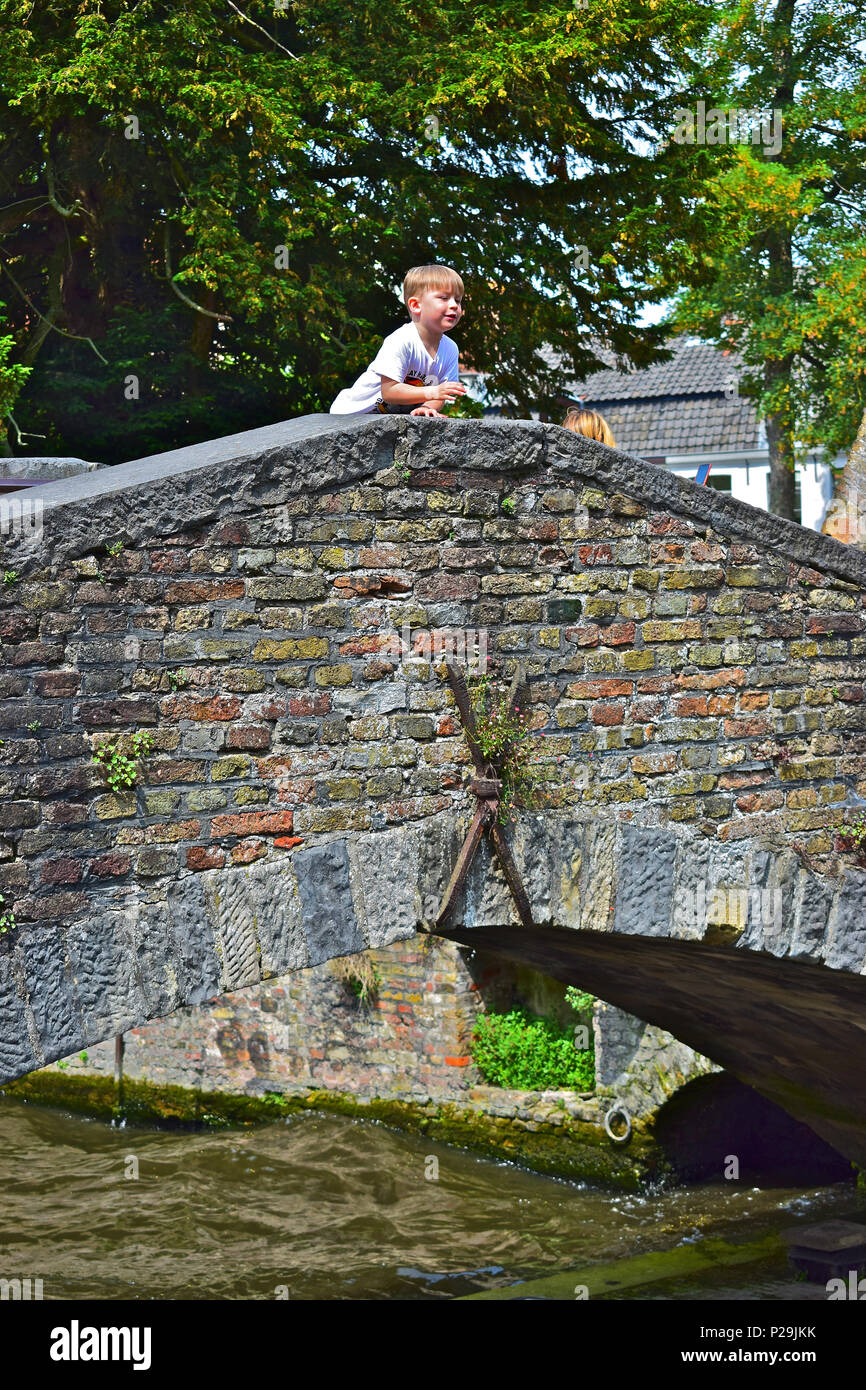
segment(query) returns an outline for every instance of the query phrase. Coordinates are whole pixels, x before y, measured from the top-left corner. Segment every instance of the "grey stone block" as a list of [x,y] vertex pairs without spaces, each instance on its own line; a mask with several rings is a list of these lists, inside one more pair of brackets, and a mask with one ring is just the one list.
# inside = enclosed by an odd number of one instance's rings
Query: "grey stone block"
[[[519,925],[520,918],[497,857],[493,852],[486,836],[479,846],[466,880],[464,909],[466,924],[476,926]],[[510,844],[513,840],[508,827],[506,833]]]
[[307,945],[301,922],[301,905],[297,880],[292,861],[287,859],[277,863],[267,862],[251,865],[247,874],[255,923],[261,953],[260,960],[262,978],[268,978],[305,967],[307,963]]
[[261,978],[260,954],[252,896],[247,870],[234,869],[217,874],[207,874],[204,889],[207,898],[210,915],[216,927],[216,950],[219,961],[219,992],[226,992],[258,983]]
[[201,881],[201,875],[187,876],[170,884],[167,895],[167,902],[175,950],[174,955],[179,997],[188,1005],[199,1004],[219,994],[220,970],[216,947],[214,927],[206,903],[204,885]]
[[622,828],[615,901],[614,930],[621,933],[660,936],[669,934],[672,911],[677,843],[676,837],[670,832],[626,825]]
[[179,995],[175,972],[172,967],[174,947],[168,910],[165,902],[148,902],[140,899],[130,906],[130,928],[134,942],[135,962],[145,1001],[146,1018],[163,1017],[183,1002]]
[[605,824],[595,821],[586,826],[586,852],[582,867],[580,929],[603,931],[609,930],[616,869],[616,853],[617,833],[615,824]]
[[[419,920],[432,923],[437,916],[444,892],[470,823],[469,815],[452,815],[447,813],[438,815],[425,822],[416,842],[417,864],[417,896],[416,907]],[[474,924],[465,920],[464,901],[459,901],[449,923],[460,923],[469,926]]]
[[20,995],[13,971],[11,954],[8,950],[0,954],[0,1019],[2,1023],[0,1030],[0,1085],[15,1079],[39,1066],[41,1059],[36,1058],[30,1041],[26,1006]]
[[554,900],[564,842],[573,842],[574,818],[560,816],[547,818],[543,815],[521,813],[513,830],[513,852],[529,899],[533,921],[538,925],[552,921]]
[[68,929],[66,940],[68,955],[81,1009],[85,1042],[101,1040],[135,1025],[145,1016],[145,1004],[135,966],[135,951],[129,914],[107,911],[98,918],[76,923]]
[[552,919],[555,924],[574,929],[580,928],[581,922],[582,892],[582,873],[586,850],[586,823],[581,819],[569,816],[564,822],[559,832],[555,860],[551,866],[553,879],[550,890]]
[[83,1023],[79,1001],[63,935],[58,931],[47,928],[22,929],[16,933],[15,954],[23,966],[26,992],[39,1040],[39,1046],[47,1061],[64,1056],[79,1046],[83,1036]]
[[312,847],[296,854],[294,860],[302,907],[302,923],[308,945],[309,963],[313,965],[338,956],[364,951],[366,945],[355,915],[349,876],[349,860],[345,841],[340,840]]
[[678,846],[675,885],[671,916],[670,937],[677,939],[701,940],[705,933],[706,922],[699,910],[702,890],[705,898],[710,876],[711,844],[706,840],[681,837]]
[[356,716],[380,713],[386,713],[407,708],[407,687],[405,682],[394,681],[383,684],[380,689],[362,690],[347,689],[334,691],[332,698],[334,710],[350,710]]
[[866,961],[866,872],[854,870],[844,876],[831,913],[825,940],[824,953],[825,964],[831,968],[860,973]]
[[788,953],[793,957],[820,958],[833,898],[835,884],[826,882],[814,874],[801,869],[799,891],[795,900],[795,921]]
[[350,879],[352,884],[356,915],[365,939],[371,947],[383,946],[393,941],[410,937],[416,933],[418,920],[418,881],[419,875],[418,832],[413,827],[363,835],[349,842]]

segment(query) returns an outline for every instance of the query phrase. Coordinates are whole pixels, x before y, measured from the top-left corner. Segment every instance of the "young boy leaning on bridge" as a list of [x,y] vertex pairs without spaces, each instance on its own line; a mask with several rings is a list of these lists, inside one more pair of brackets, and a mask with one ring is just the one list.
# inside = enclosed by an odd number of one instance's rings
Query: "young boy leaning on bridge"
[[439,417],[443,406],[465,393],[465,387],[458,381],[458,347],[444,334],[458,323],[462,316],[463,282],[456,272],[442,265],[428,265],[412,268],[403,281],[403,299],[411,318],[410,322],[386,337],[371,365],[352,386],[341,391],[330,407],[330,414],[392,413]]

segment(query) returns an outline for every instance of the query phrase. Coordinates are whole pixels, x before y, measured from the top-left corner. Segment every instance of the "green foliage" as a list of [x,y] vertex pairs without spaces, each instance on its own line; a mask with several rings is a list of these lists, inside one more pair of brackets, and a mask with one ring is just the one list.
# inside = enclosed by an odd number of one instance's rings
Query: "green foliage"
[[10,586],[18,582],[20,577],[17,571],[13,569],[8,569],[4,571],[3,580],[3,584]]
[[451,418],[468,418],[479,419],[483,417],[483,405],[469,396],[465,395],[444,406],[440,413],[444,416]]
[[852,852],[856,857],[859,863],[866,864],[866,813],[861,813],[855,820],[846,824],[840,824],[834,827],[835,839],[835,849],[839,852]]
[[[10,362],[9,357],[15,346],[15,340],[13,334],[1,334],[0,339],[0,422],[11,410],[31,371],[29,367]],[[0,303],[0,310],[5,306]]]
[[[154,739],[150,731],[138,731],[128,739],[123,738],[101,744],[93,751],[93,760],[102,765],[109,784],[116,792],[131,787],[136,783],[138,769],[137,765],[138,759],[152,752]],[[129,753],[125,752],[123,748],[129,748]]]
[[593,1050],[576,1051],[572,1034],[548,1020],[534,1017],[523,1009],[514,1009],[507,1014],[491,1013],[480,1015],[473,1031],[471,1056],[489,1084],[520,1090],[564,1089],[591,1090],[595,1084]]
[[852,444],[866,405],[866,359],[862,332],[866,311],[866,157],[866,100],[862,48],[866,35],[866,17],[861,0],[814,0],[808,4],[766,5],[763,0],[737,0],[725,9],[706,54],[706,106],[781,112],[782,136],[778,152],[764,152],[759,145],[717,146],[708,151],[707,179],[681,239],[672,238],[675,269],[667,281],[671,292],[686,284],[675,310],[675,324],[741,353],[748,369],[740,389],[756,401],[759,414],[774,419],[792,461],[795,448],[825,447],[831,457]]
[[17,928],[13,912],[4,909],[5,900],[4,896],[0,893],[0,935]]
[[500,506],[502,511],[509,516],[513,516],[515,512],[515,501],[513,497],[507,496],[501,500]]
[[[580,378],[598,362],[592,343],[602,342],[638,365],[651,360],[664,334],[632,326],[648,292],[645,235],[655,223],[689,217],[694,152],[653,148],[698,69],[693,53],[713,19],[716,0],[611,0],[581,8],[566,0],[447,0],[432,10],[401,0],[386,10],[372,0],[300,0],[276,12],[272,0],[198,0],[179,6],[148,0],[57,0],[47,7],[0,0],[0,25],[15,39],[0,50],[4,182],[0,226],[9,302],[6,318],[22,359],[34,364],[17,406],[23,429],[45,431],[45,450],[115,462],[321,409],[368,364],[382,337],[406,318],[394,288],[412,264],[452,259],[466,279],[468,314],[459,331],[464,357],[489,372],[488,385],[518,414],[545,400],[554,411],[563,373],[540,351],[545,343],[564,355],[566,373]],[[574,265],[579,246],[588,247],[589,268]]]
[[111,544],[106,543],[105,548],[108,555],[114,557],[118,556],[123,550],[124,546],[122,541],[119,540]]
[[578,990],[575,986],[568,986],[565,995],[566,1000],[575,1011],[582,1014],[591,1011],[595,1001],[595,995]]
[[177,672],[169,671],[166,673],[168,681],[173,691],[183,688],[189,684],[189,679],[184,668],[180,668]]
[[32,721],[28,722],[27,727],[30,732],[35,734],[40,729],[40,723],[37,719]]
[[487,674],[471,678],[469,683],[470,699],[476,722],[479,746],[484,759],[494,763],[502,780],[499,820],[503,824],[512,819],[517,808],[532,809],[541,806],[543,797],[528,717],[516,706],[510,713],[507,708],[508,692],[492,677]]

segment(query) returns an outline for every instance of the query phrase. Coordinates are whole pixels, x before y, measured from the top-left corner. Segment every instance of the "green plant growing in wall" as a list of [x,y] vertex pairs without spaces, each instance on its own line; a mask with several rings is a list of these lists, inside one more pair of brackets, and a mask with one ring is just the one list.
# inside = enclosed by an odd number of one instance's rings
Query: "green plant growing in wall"
[[567,986],[565,994],[566,1001],[578,1014],[585,1014],[591,1011],[595,1001],[595,996],[589,993],[579,990],[574,986]]
[[184,668],[180,668],[177,672],[169,671],[166,673],[168,681],[173,691],[183,688],[189,684],[189,678],[186,673]]
[[103,766],[108,784],[116,791],[127,789],[135,785],[138,771],[138,760],[153,751],[153,735],[148,731],[138,731],[128,739],[129,753],[123,752],[123,744],[128,741],[122,738],[99,745],[93,752],[93,759]]
[[4,934],[15,929],[17,924],[16,924],[13,912],[5,909],[5,897],[0,893],[0,934]]
[[112,557],[116,557],[121,553],[124,548],[123,542],[119,540],[111,544],[106,543],[105,548],[108,555]]
[[506,1014],[493,1012],[480,1015],[473,1030],[470,1054],[488,1083],[510,1089],[527,1090],[563,1089],[590,1090],[596,1085],[593,1048],[576,1051],[572,1033],[549,1020],[533,1016],[526,1010],[515,1008]]
[[834,847],[837,852],[852,852],[859,863],[866,865],[866,813],[861,813],[856,820],[845,824],[840,824],[834,827],[835,840]]
[[10,586],[18,582],[20,577],[17,571],[13,569],[8,569],[4,571],[3,579],[3,583]]
[[377,998],[381,982],[380,974],[368,952],[337,958],[332,963],[333,974],[343,983],[347,990],[356,996],[361,1004],[367,1006]]
[[503,824],[514,819],[515,808],[534,809],[542,804],[543,794],[533,752],[532,736],[527,717],[516,705],[512,711],[508,707],[508,692],[489,674],[472,677],[469,683],[470,699],[477,726],[478,745],[485,760],[495,765],[502,783],[502,791],[499,804],[499,822]]
[[513,517],[515,513],[515,499],[509,495],[501,499],[500,506],[503,513],[510,517]]
[[40,722],[37,720],[33,720],[27,723],[27,728],[30,732],[35,734],[39,730],[40,726]]

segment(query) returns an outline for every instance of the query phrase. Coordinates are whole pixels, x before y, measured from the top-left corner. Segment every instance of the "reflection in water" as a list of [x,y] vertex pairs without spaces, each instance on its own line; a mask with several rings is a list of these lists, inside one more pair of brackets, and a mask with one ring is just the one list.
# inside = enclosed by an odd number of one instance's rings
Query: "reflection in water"
[[[366,1121],[307,1113],[249,1131],[189,1132],[121,1128],[0,1097],[0,1277],[42,1277],[46,1298],[121,1299],[271,1299],[282,1285],[293,1299],[445,1297],[701,1238],[789,1225],[800,1215],[853,1215],[859,1198],[848,1185],[799,1193],[790,1189],[749,1189],[723,1182],[638,1195],[615,1193],[544,1177]],[[426,1156],[438,1157],[438,1181],[424,1177],[435,1169]]]

